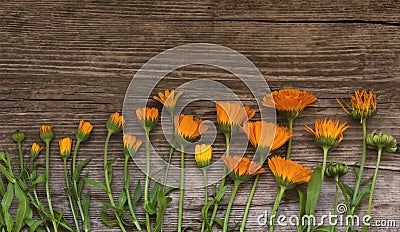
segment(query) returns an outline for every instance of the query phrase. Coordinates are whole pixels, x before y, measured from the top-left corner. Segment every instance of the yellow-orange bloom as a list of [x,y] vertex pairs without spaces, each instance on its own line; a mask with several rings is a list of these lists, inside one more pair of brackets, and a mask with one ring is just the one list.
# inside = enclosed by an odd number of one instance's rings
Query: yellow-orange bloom
[[199,168],[203,168],[209,166],[211,162],[212,156],[212,149],[211,145],[203,144],[199,145],[198,143],[195,147],[195,159],[197,164]]
[[165,90],[164,93],[162,91],[158,92],[158,96],[153,96],[153,100],[154,99],[163,104],[170,113],[171,113],[174,111],[177,101],[179,98],[183,93],[183,91],[178,91],[175,95],[175,90]]
[[328,148],[328,149],[336,147],[343,139],[343,132],[347,130],[349,126],[348,127],[346,122],[342,123],[341,124],[339,120],[334,121],[331,119],[327,120],[326,118],[323,120],[316,119],[315,122],[314,129],[313,129],[307,125],[305,125],[305,130],[314,135],[315,135],[315,140],[317,144],[318,145],[323,148]]
[[291,160],[287,160],[281,157],[276,156],[269,159],[268,164],[270,169],[276,178],[279,185],[289,189],[293,189],[296,185],[309,182],[312,172],[309,168],[307,168]]
[[217,102],[216,105],[218,128],[222,133],[230,133],[232,132],[237,133],[240,126],[245,122],[249,120],[254,117],[256,111],[247,106],[243,106],[239,103],[227,102]]
[[31,156],[32,154],[36,156],[37,156],[43,148],[44,147],[42,147],[38,144],[37,143],[33,143],[31,149]]
[[110,115],[110,116],[107,122],[107,125],[106,125],[109,132],[113,134],[118,132],[121,131],[122,127],[122,126],[124,123],[123,117],[117,112],[113,113],[115,114]]
[[348,114],[353,118],[357,119],[361,119],[368,118],[372,116],[376,113],[377,108],[376,107],[377,103],[376,102],[376,96],[371,89],[367,94],[367,90],[356,90],[353,95],[350,96],[350,106],[346,101],[337,99],[338,102],[343,109]]
[[68,138],[64,138],[60,140],[59,139],[59,144],[60,154],[63,159],[64,159],[68,158],[71,152],[72,144],[72,139],[67,137]]
[[90,122],[86,122],[83,120],[81,120],[76,133],[76,138],[82,142],[86,141],[89,137],[90,134],[93,128],[93,126]]
[[137,139],[136,136],[133,136],[128,134],[124,134],[123,137],[124,151],[126,155],[130,155],[128,154],[134,155],[138,150],[142,144],[142,140]]
[[175,116],[174,120],[175,126],[175,132],[180,138],[184,139],[179,141],[182,142],[180,143],[185,142],[184,140],[191,142],[193,141],[203,133],[208,130],[208,126],[201,123],[204,122],[200,119],[195,119],[193,116],[181,114],[180,116]]
[[157,108],[150,108],[144,107],[146,108],[137,108],[136,110],[136,114],[139,122],[145,130],[146,129],[150,129],[150,130],[155,126],[158,121],[159,114]]
[[251,177],[262,173],[265,172],[265,169],[261,167],[262,166],[252,161],[245,157],[235,156],[231,156],[227,155],[222,157],[226,165],[230,172],[230,176],[233,180],[244,181]]
[[317,100],[317,97],[311,93],[307,91],[303,91],[298,89],[286,88],[277,91],[273,91],[272,93],[266,95],[263,99],[263,104],[264,106],[277,109],[279,113],[283,114],[286,118],[292,119],[296,118],[307,106],[317,106],[316,104],[312,104]]
[[257,151],[262,154],[267,155],[270,151],[274,151],[280,147],[288,141],[292,135],[292,131],[291,131],[285,127],[279,126],[271,122],[259,121],[244,123],[242,130],[247,136],[250,142]]
[[42,125],[40,129],[40,135],[41,139],[45,142],[49,142],[51,139],[52,141],[52,139],[54,135],[53,131],[53,127],[51,126],[46,125]]

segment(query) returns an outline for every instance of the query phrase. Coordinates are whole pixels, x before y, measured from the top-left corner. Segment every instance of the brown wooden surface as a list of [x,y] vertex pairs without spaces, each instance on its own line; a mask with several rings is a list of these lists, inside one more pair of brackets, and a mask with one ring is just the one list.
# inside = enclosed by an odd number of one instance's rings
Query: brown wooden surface
[[[38,133],[40,124],[54,125],[57,139],[67,136],[73,136],[80,119],[91,121],[95,127],[90,140],[81,146],[79,161],[89,156],[94,158],[87,168],[92,179],[103,181],[102,152],[106,131],[104,126],[109,114],[121,110],[125,92],[135,72],[148,60],[164,50],[187,43],[202,42],[220,44],[238,51],[250,59],[261,71],[273,91],[286,86],[306,89],[317,95],[319,107],[307,109],[294,124],[293,159],[309,167],[313,167],[322,161],[321,150],[313,144],[312,137],[303,130],[303,124],[310,124],[318,117],[330,116],[343,120],[349,120],[334,98],[346,98],[355,88],[373,88],[378,96],[378,114],[370,120],[368,130],[381,129],[400,139],[400,98],[398,92],[400,80],[400,3],[396,1],[342,1],[236,1],[232,2],[194,1],[173,2],[169,1],[72,1],[67,3],[52,1],[31,2],[25,1],[1,1],[0,6],[0,123],[0,150],[7,150],[16,156],[17,150],[10,136],[18,128],[28,135],[23,146],[27,153],[32,142],[39,141]],[[393,155],[384,154],[374,199],[373,218],[397,220],[397,228],[372,228],[371,231],[398,231],[400,227],[400,183],[399,152]],[[201,66],[190,66],[172,72],[156,87],[156,91],[177,87],[186,81],[205,78],[219,81],[236,91],[246,103],[255,106],[250,94],[234,76],[220,69]],[[260,180],[249,215],[247,229],[253,231],[267,231],[266,227],[257,226],[256,218],[266,210],[271,211],[277,188],[271,173],[267,172]],[[329,157],[350,164],[359,162],[361,150],[361,130],[358,121],[351,121],[343,142]],[[51,170],[52,193],[55,209],[68,209],[68,203],[64,193],[64,178],[56,141],[52,142]],[[184,225],[200,225],[203,189],[186,191],[184,210]],[[93,231],[111,231],[102,224],[100,217],[101,203],[108,198],[101,191],[92,188],[91,218]],[[119,136],[114,136],[110,145],[110,157],[117,157],[113,190],[119,191],[122,178],[122,150]],[[332,211],[334,183],[328,180],[324,185],[319,204],[318,214]],[[232,213],[232,220],[241,220],[251,182],[249,181],[240,188]],[[185,109],[185,113],[193,113],[200,117],[214,120],[214,105],[200,102]],[[165,231],[176,231],[178,192],[173,192],[173,201],[165,216]],[[298,206],[297,194],[290,190],[279,208],[286,215],[297,214]],[[372,175],[376,154],[369,151],[366,173]],[[216,157],[223,153],[223,136],[217,138],[215,153]],[[137,167],[131,162],[131,173],[144,179]],[[156,130],[152,135],[154,142],[163,141]],[[276,231],[295,231],[292,227],[279,227]],[[220,213],[221,217],[228,200],[225,196]],[[195,166],[194,161],[188,157],[187,165]],[[352,184],[353,179],[350,173],[345,179]],[[179,157],[176,153],[173,164],[179,164]],[[162,144],[159,149],[166,152],[168,147]],[[161,106],[152,100],[150,106]],[[360,212],[365,213],[365,203]],[[45,161],[43,153],[39,161]],[[67,211],[67,219],[72,219]]]

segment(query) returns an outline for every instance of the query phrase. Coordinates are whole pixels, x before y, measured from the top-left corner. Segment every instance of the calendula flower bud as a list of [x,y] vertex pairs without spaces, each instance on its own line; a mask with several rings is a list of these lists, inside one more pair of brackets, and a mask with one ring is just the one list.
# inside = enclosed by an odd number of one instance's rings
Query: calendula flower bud
[[117,112],[116,112],[110,116],[107,122],[106,126],[109,132],[110,133],[114,134],[119,132],[122,130],[122,126],[124,122],[123,119],[122,115],[121,115]]
[[21,143],[24,139],[25,138],[25,134],[24,133],[19,131],[18,129],[12,136],[14,142],[15,141],[17,143]]
[[64,138],[60,140],[59,139],[60,156],[65,160],[69,158],[71,151],[72,143],[72,139],[67,137],[68,138]]
[[177,142],[182,145],[186,145],[191,142],[192,142],[198,138],[201,134],[208,130],[208,126],[207,125],[203,125],[203,120],[199,119],[195,119],[194,116],[181,114],[180,116],[175,116],[174,120],[176,139]]
[[158,113],[158,109],[154,108],[137,108],[136,111],[137,118],[139,122],[139,123],[145,130],[149,130],[149,131],[154,128],[158,121],[159,114]]
[[397,149],[397,143],[396,139],[392,136],[388,134],[385,134],[381,132],[377,133],[377,131],[376,130],[369,134],[368,133],[366,140],[368,148],[374,150],[378,150],[379,147],[391,153],[395,152]]
[[124,154],[127,156],[133,156],[138,150],[142,144],[142,140],[139,140],[134,136],[126,134],[124,134],[123,137],[124,150]]
[[209,166],[211,162],[212,156],[212,149],[211,145],[201,144],[203,145],[196,145],[195,148],[195,158],[197,165],[199,168],[203,168]]
[[33,143],[32,145],[30,154],[31,158],[32,161],[36,159],[38,156],[40,152],[43,148],[44,147],[42,147],[38,144],[37,143]]
[[53,138],[54,137],[53,128],[52,126],[42,125],[40,129],[40,135],[41,139],[45,142],[50,142]]
[[93,125],[90,123],[83,120],[81,120],[76,133],[76,138],[81,142],[83,142],[87,140],[88,139],[93,128]]
[[346,164],[342,163],[337,163],[339,164],[331,164],[327,165],[326,169],[325,170],[325,175],[331,178],[339,177],[337,178],[339,178],[347,174],[348,172],[348,167]]

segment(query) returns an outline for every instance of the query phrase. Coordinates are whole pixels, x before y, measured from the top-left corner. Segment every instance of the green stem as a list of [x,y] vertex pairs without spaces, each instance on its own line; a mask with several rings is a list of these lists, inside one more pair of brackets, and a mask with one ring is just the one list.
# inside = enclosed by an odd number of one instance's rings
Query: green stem
[[[378,148],[378,156],[375,170],[372,183],[371,188],[369,199],[367,215],[370,216],[373,199],[374,190],[376,183],[379,167],[381,158],[382,148],[380,145]],[[367,232],[369,228],[366,224],[363,229],[363,232]]]
[[[362,176],[365,164],[366,159],[367,147],[366,143],[367,129],[366,118],[362,118],[361,121],[363,132],[363,142],[362,155],[360,167],[354,190],[354,192],[352,200],[352,204],[354,203],[357,197],[361,183],[362,179]],[[349,212],[348,214],[349,216],[353,215],[355,211],[355,207],[353,206]],[[352,222],[348,222],[346,231],[350,231]],[[351,217],[349,217],[349,220],[351,220]]]
[[181,232],[182,230],[182,223],[183,207],[184,189],[184,167],[185,169],[184,162],[184,145],[181,145],[181,164],[180,183],[180,196],[179,200],[178,217],[178,232]]
[[18,142],[18,147],[20,158],[20,169],[21,174],[24,168],[24,163],[23,154],[21,142]]
[[[286,159],[290,159],[291,148],[292,142],[292,135],[289,139],[287,147]],[[290,131],[292,131],[293,127],[293,120],[294,120],[293,118],[289,118],[288,121],[288,126]]]
[[[208,187],[207,172],[207,168],[203,168],[203,176],[205,188],[205,195],[204,204],[207,204],[208,200]],[[202,232],[206,231],[205,230],[205,222],[204,219],[202,224],[201,231]]]
[[242,222],[240,229],[240,232],[244,232],[245,231],[245,227],[247,218],[252,201],[255,191],[257,184],[259,180],[260,175],[257,175],[254,180],[252,188],[247,202],[243,217]]
[[240,184],[242,183],[239,181],[234,181],[234,185],[230,199],[228,204],[227,209],[225,216],[223,227],[223,232],[227,232],[228,230],[228,225],[230,213],[233,203],[235,199],[236,194]]
[[[82,221],[86,220],[85,219],[85,216],[82,205],[81,201],[81,197],[78,192],[78,187],[77,180],[74,180],[74,178],[72,178],[73,186],[73,192],[75,196],[76,200],[78,206]],[[74,176],[74,172],[76,171],[76,165],[77,153],[81,142],[78,138],[76,143],[73,155],[72,164],[71,175]]]
[[138,221],[137,220],[133,206],[131,201],[131,197],[129,189],[130,187],[130,178],[128,170],[128,162],[130,157],[129,154],[127,155],[125,155],[124,168],[124,181],[125,187],[124,187],[127,198],[128,206],[131,213],[131,215],[134,220],[135,221],[133,221],[137,229],[137,230],[141,231],[142,229]]
[[[71,194],[71,192],[69,192],[68,197],[69,202],[71,209],[73,217],[77,232],[79,232],[80,231],[78,219],[76,215],[76,210]],[[66,187],[68,192],[69,191],[71,190],[70,187],[69,180],[67,172],[67,167],[66,163],[67,159],[63,159],[64,163],[64,170],[66,182]]]
[[[338,199],[339,197],[339,177],[337,174],[335,177],[335,193],[334,210],[334,214],[332,215],[336,216],[337,214]],[[335,227],[333,226],[332,225],[331,232],[334,232],[335,231]]]
[[174,146],[175,138],[174,131],[175,127],[174,118],[174,112],[171,112],[172,126],[172,136],[170,148],[169,156],[166,168],[166,173],[164,179],[164,192],[165,190],[167,185],[167,181],[169,172],[170,165],[172,157],[173,154],[175,149]]
[[276,200],[275,200],[271,215],[270,222],[270,232],[273,232],[274,230],[274,225],[279,206],[282,198],[286,189],[286,188],[282,186],[281,185],[277,195]]
[[[111,190],[110,181],[108,175],[107,161],[108,147],[109,141],[112,134],[111,132],[108,132],[108,134],[106,138],[104,150],[104,170],[106,187],[108,198],[109,196],[110,204],[111,206],[116,207],[115,204],[112,194]],[[120,227],[123,232],[126,232],[126,230],[124,226],[117,210],[113,209],[115,215],[117,220]]]
[[[210,220],[210,227],[212,228],[218,210],[219,202],[215,202],[214,207]],[[224,165],[224,168],[223,177],[220,184],[218,193],[220,193],[225,185],[227,169],[226,165]],[[229,133],[225,133],[226,143],[226,155],[229,155],[230,153],[230,142],[231,134]]]
[[48,203],[49,210],[52,218],[52,222],[54,230],[56,232],[58,231],[57,225],[52,205],[51,198],[49,182],[49,159],[50,145],[50,141],[46,141],[46,162],[45,166],[46,184],[45,186],[46,190],[46,196]]
[[[145,186],[144,201],[147,206],[148,203],[148,196],[150,177],[150,129],[147,129],[146,127],[146,175]],[[148,212],[146,210],[146,227],[147,231],[151,231],[151,227],[150,216]]]
[[322,173],[321,177],[322,179],[321,181],[325,180],[324,179],[326,166],[327,161],[327,157],[329,149],[328,147],[323,147],[323,161],[321,173]]

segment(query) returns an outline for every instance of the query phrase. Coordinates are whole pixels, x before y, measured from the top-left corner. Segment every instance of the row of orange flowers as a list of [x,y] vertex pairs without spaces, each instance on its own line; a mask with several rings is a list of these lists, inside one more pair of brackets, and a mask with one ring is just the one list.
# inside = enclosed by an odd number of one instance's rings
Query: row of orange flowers
[[[251,121],[256,112],[248,106],[243,106],[239,103],[227,102],[216,102],[217,129],[226,136],[226,151],[222,158],[226,164],[227,170],[234,184],[231,196],[222,226],[224,232],[229,231],[229,215],[237,192],[241,183],[255,177],[240,227],[240,231],[245,231],[247,217],[251,203],[260,175],[265,172],[263,164],[266,159],[270,170],[276,178],[279,189],[272,212],[269,231],[274,231],[274,222],[280,202],[286,190],[295,188],[299,184],[308,183],[313,173],[310,169],[290,159],[293,122],[307,106],[316,106],[317,97],[309,92],[295,89],[283,89],[266,95],[263,100],[263,106],[277,109],[278,114],[287,119],[288,127],[281,126],[261,120]],[[314,135],[316,144],[322,148],[324,152],[322,167],[320,171],[321,185],[325,175],[337,177],[347,173],[346,168],[344,164],[332,165],[327,164],[328,151],[336,147],[344,138],[343,134],[348,128],[347,122],[325,118],[316,120],[313,126],[305,125],[305,130]],[[174,144],[172,144],[170,156],[174,153],[172,147],[181,146],[181,156],[184,157],[184,149],[186,145],[195,141],[209,128],[201,120],[190,115],[175,115],[175,106],[183,92],[176,92],[172,90],[159,93],[153,98],[160,102],[172,115],[174,126]],[[151,217],[154,214],[151,209],[150,188],[149,134],[156,125],[159,119],[158,108],[137,108],[136,115],[140,124],[146,132],[146,177],[143,206],[146,212],[146,231],[153,231]],[[374,92],[356,91],[350,98],[350,103],[343,101],[338,101],[343,108],[352,118],[359,119],[366,129],[366,120],[376,114],[376,97]],[[116,218],[116,222],[122,230],[126,231],[122,216],[123,214],[114,202],[110,187],[109,164],[107,157],[108,140],[112,135],[121,131],[124,121],[119,113],[111,114],[107,124],[108,134],[105,149],[104,165],[105,175],[105,186],[88,181],[89,183],[104,188],[109,197],[111,206]],[[240,132],[244,132],[255,150],[255,154],[259,159],[258,163],[245,157],[231,155],[229,149],[230,138]],[[216,214],[220,199],[215,199],[210,203],[206,186],[203,218],[202,231],[212,231],[216,220]],[[206,178],[207,167],[211,164],[212,156],[212,144],[198,144],[195,149],[195,159],[199,168],[203,169]],[[127,160],[138,151],[143,142],[132,135],[123,135],[124,153]],[[76,134],[77,146],[88,139],[93,127],[89,122],[81,121]],[[177,231],[183,231],[182,221],[184,186],[184,159],[181,159],[181,174],[178,225]],[[60,154],[65,163],[71,153],[72,147],[72,138],[59,139]],[[380,133],[378,148],[392,151],[396,144],[394,137],[384,138]],[[53,137],[52,126],[42,126],[40,136],[47,144]],[[363,150],[362,161],[356,185],[353,191],[353,202],[359,190],[362,172],[365,161],[365,151]],[[85,217],[80,200],[77,197],[75,205],[70,202],[72,211],[81,212],[82,222]],[[288,142],[286,157],[274,156],[273,152]],[[30,156],[34,160],[42,149],[39,144],[33,143]],[[372,134],[368,141],[364,132],[364,148],[369,140],[369,146],[378,143],[377,134]],[[219,185],[218,197],[222,199],[227,187],[224,177]],[[134,208],[130,206],[130,216],[137,229],[141,230],[140,224],[136,218]],[[71,174],[75,168],[77,147],[73,157]],[[351,205],[349,214],[355,214],[357,206]],[[48,204],[51,212],[51,204],[50,193],[47,189]],[[79,231],[78,219],[74,217],[77,230]],[[213,205],[213,212],[209,216],[208,209]],[[303,229],[311,230],[311,221],[310,224]],[[74,180],[70,183],[75,186],[78,182]],[[125,169],[124,176],[128,179],[128,174]],[[163,199],[168,199],[166,191]],[[166,168],[166,177],[169,172]]]

